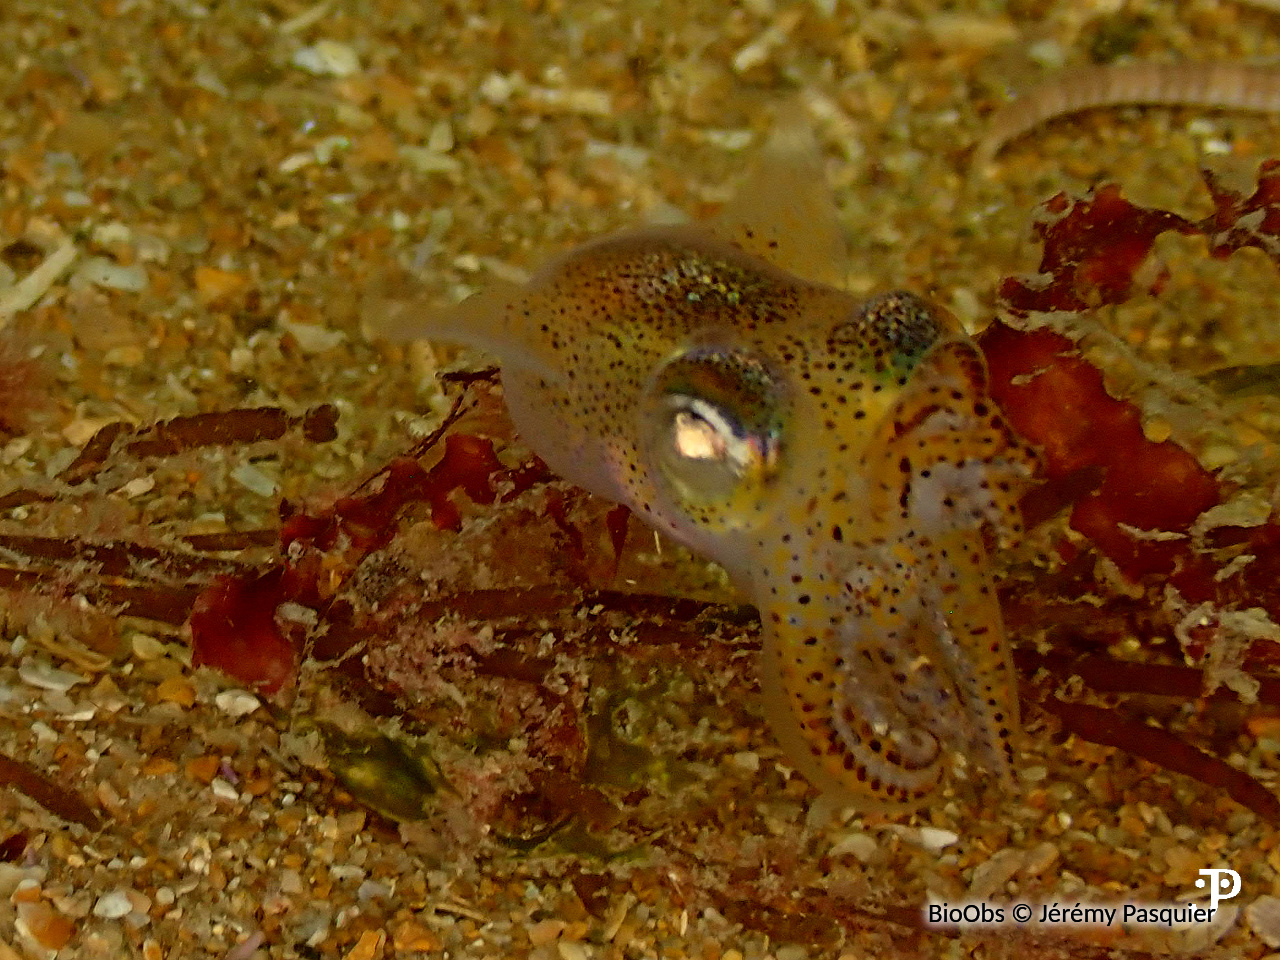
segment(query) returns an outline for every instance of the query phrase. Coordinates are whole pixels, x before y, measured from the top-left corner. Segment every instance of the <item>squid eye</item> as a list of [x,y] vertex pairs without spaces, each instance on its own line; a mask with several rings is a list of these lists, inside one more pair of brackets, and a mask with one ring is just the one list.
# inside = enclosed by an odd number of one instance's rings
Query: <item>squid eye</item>
[[744,352],[700,347],[675,358],[660,368],[649,388],[645,404],[644,453],[659,485],[682,509],[703,511],[747,506],[743,499],[763,492],[778,471],[783,442],[785,394],[781,381],[770,373],[764,363]]

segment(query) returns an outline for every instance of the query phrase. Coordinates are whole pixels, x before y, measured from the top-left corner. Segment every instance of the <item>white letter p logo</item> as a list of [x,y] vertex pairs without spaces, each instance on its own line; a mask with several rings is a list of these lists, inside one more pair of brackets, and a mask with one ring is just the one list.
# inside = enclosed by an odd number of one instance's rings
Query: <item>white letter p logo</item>
[[1237,872],[1228,868],[1210,868],[1198,870],[1202,877],[1194,882],[1198,888],[1205,888],[1207,876],[1211,908],[1216,909],[1220,900],[1234,898],[1240,891],[1241,878]]

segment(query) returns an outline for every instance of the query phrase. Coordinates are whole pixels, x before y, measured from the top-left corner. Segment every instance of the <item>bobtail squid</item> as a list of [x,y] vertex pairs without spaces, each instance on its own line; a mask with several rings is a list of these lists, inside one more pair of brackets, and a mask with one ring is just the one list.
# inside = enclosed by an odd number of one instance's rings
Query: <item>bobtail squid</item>
[[938,785],[953,751],[1010,785],[1019,724],[1016,686],[983,532],[1006,544],[1020,532],[1017,499],[1033,469],[1034,455],[1016,438],[988,396],[984,359],[953,317],[916,294],[894,291],[864,301],[839,288],[848,255],[812,134],[801,122],[781,124],[736,198],[709,222],[637,228],[588,242],[554,258],[526,283],[498,282],[453,308],[417,310],[393,332],[481,347],[499,359],[509,412],[522,438],[563,478],[628,507],[647,524],[720,564],[759,610],[764,636],[759,668],[766,715],[790,763],[834,799],[871,808],[919,807]]

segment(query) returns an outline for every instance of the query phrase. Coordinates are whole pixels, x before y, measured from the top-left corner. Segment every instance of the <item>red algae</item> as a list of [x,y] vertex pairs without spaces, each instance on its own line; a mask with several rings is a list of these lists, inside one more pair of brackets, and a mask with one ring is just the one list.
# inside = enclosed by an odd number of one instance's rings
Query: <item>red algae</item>
[[[1215,211],[1199,221],[1133,204],[1108,184],[1075,201],[1062,193],[1048,201],[1034,230],[1044,246],[1039,276],[1007,278],[998,288],[1008,320],[993,322],[978,338],[991,372],[991,392],[1017,432],[1042,451],[1042,484],[1024,497],[1021,505],[1028,527],[1040,526],[1061,510],[1069,510],[1068,526],[1083,538],[1061,538],[1053,545],[1057,569],[1033,573],[1030,595],[1004,589],[1005,614],[1012,628],[1044,627],[1056,651],[1049,659],[1021,649],[1015,658],[1026,675],[1046,668],[1056,684],[1076,674],[1095,690],[1199,698],[1232,674],[1206,668],[1171,680],[1161,670],[1188,668],[1145,662],[1125,663],[1089,651],[1136,635],[1150,654],[1161,637],[1173,632],[1193,658],[1215,650],[1245,638],[1243,665],[1260,666],[1277,660],[1276,644],[1256,641],[1269,635],[1263,626],[1239,627],[1256,607],[1280,622],[1280,523],[1273,513],[1259,526],[1197,529],[1197,520],[1237,490],[1175,441],[1148,439],[1138,403],[1109,393],[1103,371],[1085,358],[1079,341],[1086,326],[1056,320],[1125,301],[1134,294],[1135,276],[1164,232],[1207,236],[1212,256],[1222,258],[1243,247],[1259,247],[1280,264],[1280,162],[1262,164],[1256,189],[1250,195],[1224,187],[1212,173],[1204,173]],[[1065,701],[1040,683],[1037,702],[1069,731],[1091,742],[1112,746],[1220,789],[1270,822],[1280,822],[1280,802],[1262,785],[1224,761],[1119,710]],[[1232,694],[1249,688],[1265,703],[1275,695],[1275,681],[1265,674],[1250,675],[1237,665]],[[1109,560],[1134,589],[1120,590],[1095,568],[1097,555]],[[1248,563],[1228,562],[1243,553]]]
[[289,597],[284,583],[286,570],[279,566],[255,577],[220,577],[196,599],[189,620],[193,638],[192,661],[195,666],[211,666],[265,694],[275,694],[295,680],[301,657],[301,638],[296,630],[287,632],[276,615],[278,609]]
[[1037,277],[1007,277],[999,286],[1000,301],[1016,316],[1036,312],[1081,311],[1128,300],[1136,271],[1149,255],[1157,237],[1168,231],[1207,236],[1213,256],[1224,257],[1244,247],[1257,247],[1275,259],[1280,256],[1280,160],[1268,160],[1260,166],[1256,188],[1249,196],[1228,187],[1209,169],[1201,173],[1214,205],[1214,212],[1197,222],[1168,211],[1141,207],[1125,199],[1115,184],[1102,184],[1083,198],[1072,199],[1062,192],[1046,201],[1033,231],[1044,247]]
[[1176,214],[1139,207],[1124,199],[1117,186],[1109,184],[1098,187],[1087,198],[1071,200],[1062,192],[1042,204],[1043,216],[1032,229],[1044,245],[1039,276],[1027,279],[1017,277],[1004,279],[998,290],[1002,300],[1015,314],[1036,311],[1082,311],[1127,300],[1135,272],[1149,254],[1157,236],[1167,231],[1194,232],[1194,224]]
[[1185,532],[1202,512],[1221,500],[1218,481],[1189,453],[1170,441],[1152,442],[1143,435],[1141,412],[1132,404],[1108,395],[1101,371],[1079,356],[1071,339],[1045,329],[1023,332],[996,321],[978,338],[992,371],[992,396],[1005,410],[1016,431],[1043,450],[1046,480],[1064,493],[1084,476],[1096,481],[1091,487],[1070,493],[1072,506],[1071,527],[1088,538],[1130,578],[1173,571],[1177,558],[1189,552],[1184,541],[1140,539],[1124,529]]
[[[1144,537],[1140,531],[1186,534],[1199,515],[1222,500],[1222,484],[1187,451],[1170,441],[1153,442],[1144,436],[1140,408],[1107,392],[1101,371],[1082,357],[1074,340],[1050,329],[1021,330],[996,321],[978,338],[992,373],[992,393],[1020,434],[1043,449],[1047,487],[1032,494],[1033,520],[1042,520],[1052,504],[1072,506],[1071,527],[1086,536],[1132,580],[1153,574],[1167,575],[1196,566],[1189,541]],[[1071,200],[1061,193],[1043,205],[1046,215],[1034,228],[1044,245],[1039,277],[1006,279],[1000,286],[1001,298],[1013,318],[1033,313],[1080,312],[1099,305],[1121,303],[1130,297],[1135,273],[1148,256],[1157,237],[1167,231],[1208,235],[1214,256],[1225,256],[1244,246],[1259,246],[1275,258],[1280,252],[1280,162],[1263,163],[1255,192],[1247,196],[1223,186],[1211,173],[1204,174],[1216,210],[1198,223],[1166,211],[1140,207],[1125,199],[1114,185],[1101,186],[1084,199]],[[1184,572],[1183,584],[1205,586]]]
[[1203,171],[1203,177],[1214,203],[1215,211],[1197,225],[1199,230],[1209,237],[1215,256],[1225,256],[1244,247],[1257,247],[1276,259],[1280,256],[1280,159],[1270,159],[1261,164],[1256,188],[1252,194],[1246,196],[1225,186],[1217,175],[1208,170]]
[[[279,534],[281,562],[264,572],[238,577],[221,577],[198,597],[190,618],[194,663],[214,666],[266,694],[276,694],[295,680],[304,653],[307,631],[298,623],[283,625],[277,609],[287,601],[317,610],[319,614],[368,555],[390,543],[401,528],[402,514],[412,503],[426,503],[435,528],[458,532],[463,516],[451,497],[459,490],[478,505],[492,505],[501,490],[506,501],[550,477],[537,459],[510,469],[497,458],[492,439],[460,433],[446,434],[462,412],[461,396],[443,425],[414,450],[419,457],[443,440],[443,455],[429,470],[412,455],[391,460],[351,495],[339,498],[331,507],[311,514],[282,503],[283,522]],[[565,520],[561,528],[573,532]]]

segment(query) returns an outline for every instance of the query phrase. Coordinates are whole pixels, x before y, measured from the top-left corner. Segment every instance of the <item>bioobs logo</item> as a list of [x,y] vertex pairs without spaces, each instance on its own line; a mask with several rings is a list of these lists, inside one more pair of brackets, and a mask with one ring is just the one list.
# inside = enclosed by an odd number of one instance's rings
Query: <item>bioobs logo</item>
[[1080,901],[1016,901],[1005,903],[974,901],[954,903],[935,901],[927,903],[922,910],[925,927],[964,928],[996,927],[1007,924],[1058,927],[1071,926],[1118,927],[1122,929],[1141,927],[1183,928],[1213,923],[1221,901],[1233,898],[1240,892],[1241,878],[1237,872],[1228,868],[1206,868],[1199,871],[1201,875],[1195,886],[1208,894],[1208,907],[1201,902],[1153,903],[1132,902],[1093,904]]

